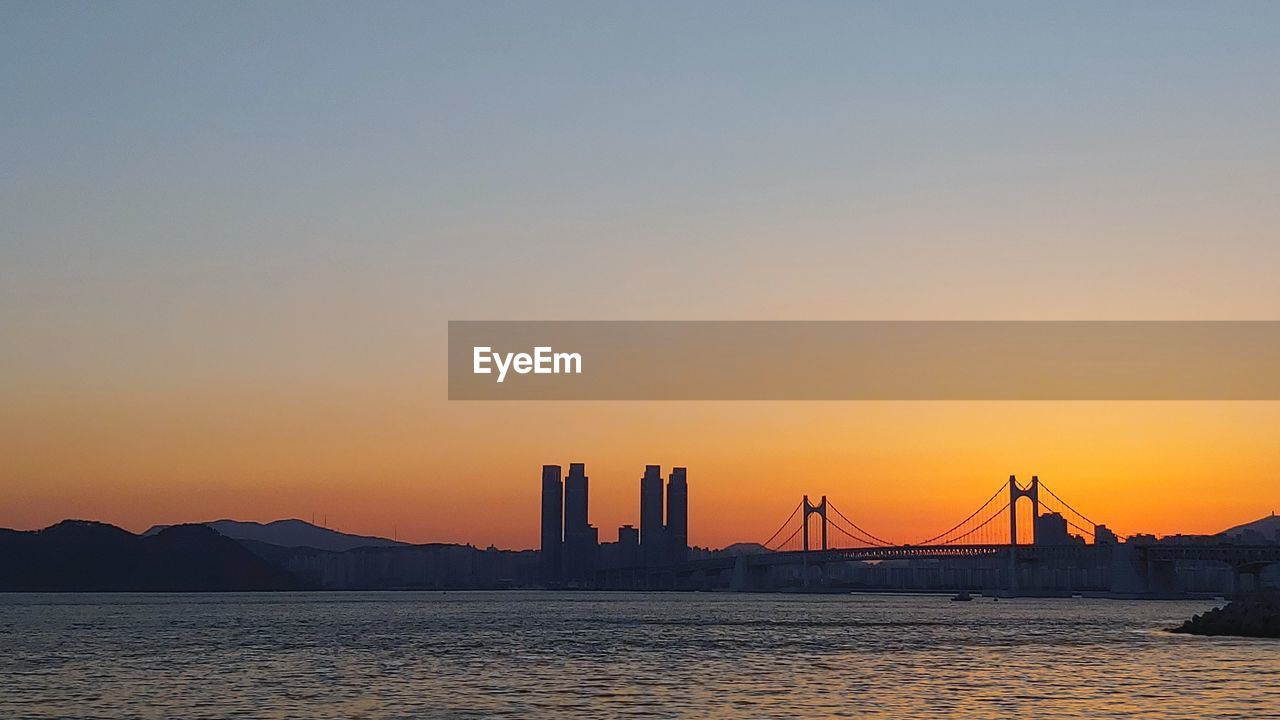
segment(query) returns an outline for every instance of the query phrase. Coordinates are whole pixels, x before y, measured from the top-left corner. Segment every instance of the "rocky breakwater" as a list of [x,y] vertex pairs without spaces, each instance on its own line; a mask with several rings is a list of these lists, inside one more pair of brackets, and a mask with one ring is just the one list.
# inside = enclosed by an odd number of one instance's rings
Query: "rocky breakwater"
[[1224,606],[1196,615],[1175,629],[1171,632],[1212,636],[1236,636],[1270,638],[1280,638],[1280,594],[1257,594],[1235,600]]

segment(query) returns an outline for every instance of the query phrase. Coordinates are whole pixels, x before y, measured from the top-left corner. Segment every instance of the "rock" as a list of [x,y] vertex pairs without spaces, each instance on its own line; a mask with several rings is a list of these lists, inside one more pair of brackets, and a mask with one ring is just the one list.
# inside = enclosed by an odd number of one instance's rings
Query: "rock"
[[1211,636],[1223,635],[1268,638],[1280,638],[1280,595],[1258,594],[1235,600],[1221,608],[1216,608],[1194,616],[1177,628],[1172,628],[1171,632]]

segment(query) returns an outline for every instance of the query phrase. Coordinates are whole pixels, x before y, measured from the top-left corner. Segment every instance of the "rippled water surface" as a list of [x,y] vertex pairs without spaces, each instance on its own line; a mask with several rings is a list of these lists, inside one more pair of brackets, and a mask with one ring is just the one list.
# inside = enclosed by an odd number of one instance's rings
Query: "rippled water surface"
[[1161,630],[1212,605],[1206,602],[1139,602],[1081,599],[950,602],[946,597],[576,593],[460,593],[456,592],[214,595],[0,595],[0,717],[183,717],[542,717],[546,716],[893,717],[1276,717],[1280,712],[1280,642],[1179,636]]

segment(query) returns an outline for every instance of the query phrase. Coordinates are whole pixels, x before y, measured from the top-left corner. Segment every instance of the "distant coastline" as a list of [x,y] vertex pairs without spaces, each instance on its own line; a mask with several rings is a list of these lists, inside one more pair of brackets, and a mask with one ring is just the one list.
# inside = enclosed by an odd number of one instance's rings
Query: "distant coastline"
[[[730,588],[704,584],[690,588],[666,585],[585,583],[548,585],[540,577],[540,552],[533,550],[506,550],[445,543],[411,544],[380,537],[346,534],[296,519],[259,523],[223,519],[207,523],[152,527],[139,535],[99,521],[67,520],[37,531],[0,530],[0,592],[214,592],[328,590],[453,590],[576,589],[726,590]],[[946,587],[875,586],[836,582],[808,588],[784,583],[764,590],[833,593],[865,592],[948,593]],[[1092,597],[1140,598],[1211,597],[1229,593],[1216,591],[1185,592],[1150,594],[1096,592],[1028,592],[1023,594],[1048,597],[1082,594]],[[769,552],[758,545],[742,544],[719,550],[692,549],[703,561]],[[1223,532],[1227,538],[1276,522],[1270,518]],[[910,576],[910,565],[895,565]],[[1000,593],[977,588],[974,592]]]

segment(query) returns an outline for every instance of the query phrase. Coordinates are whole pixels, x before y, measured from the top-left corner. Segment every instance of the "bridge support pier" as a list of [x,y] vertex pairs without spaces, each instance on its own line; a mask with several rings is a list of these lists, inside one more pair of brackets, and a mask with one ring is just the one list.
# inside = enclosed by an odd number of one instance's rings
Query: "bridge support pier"
[[737,592],[753,592],[765,590],[769,573],[769,567],[762,565],[757,565],[750,562],[749,556],[739,555],[735,560],[730,583],[730,590]]
[[1110,546],[1110,590],[1115,593],[1130,594],[1147,594],[1150,588],[1148,580],[1148,566],[1145,559],[1135,547],[1130,544],[1116,544]]
[[[1249,565],[1241,566],[1237,565],[1232,567],[1233,581],[1233,593],[1235,598],[1240,598],[1251,592],[1255,593],[1262,590],[1262,568]],[[1245,582],[1245,576],[1251,578],[1250,582]]]
[[1149,559],[1147,563],[1147,581],[1149,592],[1161,595],[1173,595],[1179,592],[1176,561],[1161,561]]

